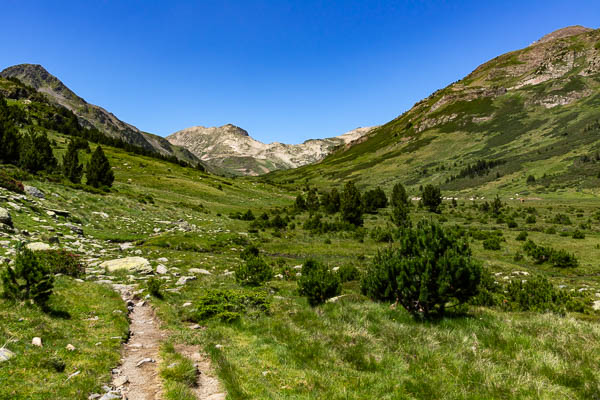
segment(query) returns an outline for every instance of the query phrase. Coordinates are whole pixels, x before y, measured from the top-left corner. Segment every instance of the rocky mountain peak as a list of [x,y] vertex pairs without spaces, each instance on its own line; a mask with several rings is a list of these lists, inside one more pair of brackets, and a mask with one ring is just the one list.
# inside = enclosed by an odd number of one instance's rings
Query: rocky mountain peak
[[547,34],[537,41],[533,43],[535,44],[544,43],[552,41],[558,39],[576,35],[594,30],[580,25],[574,25],[576,26],[571,26],[559,29],[548,34]]

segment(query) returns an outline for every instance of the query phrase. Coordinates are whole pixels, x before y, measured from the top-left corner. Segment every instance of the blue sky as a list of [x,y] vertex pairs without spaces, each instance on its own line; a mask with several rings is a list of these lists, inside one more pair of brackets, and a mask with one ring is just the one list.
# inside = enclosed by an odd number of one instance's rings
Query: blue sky
[[437,89],[463,77],[480,64],[505,52],[524,47],[545,34],[562,27],[577,24],[597,28],[600,15],[600,1],[513,0],[401,1],[314,1],[220,0],[216,1],[88,0],[35,1],[3,0],[2,5],[0,68],[21,63],[40,63],[87,101],[104,107],[121,119],[147,131],[165,136],[180,129],[194,125],[215,126],[232,123],[245,129],[259,141],[297,143],[310,138],[333,136],[357,127],[386,123]]

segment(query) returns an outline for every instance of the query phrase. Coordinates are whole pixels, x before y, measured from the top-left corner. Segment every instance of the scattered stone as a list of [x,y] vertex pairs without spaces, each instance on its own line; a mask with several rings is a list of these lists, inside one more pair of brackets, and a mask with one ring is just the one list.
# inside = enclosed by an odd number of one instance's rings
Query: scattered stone
[[41,199],[45,199],[45,196],[43,192],[42,192],[38,189],[36,187],[25,185],[24,188],[24,190],[27,195]]
[[300,270],[302,269],[302,265],[297,265],[292,268],[296,270]]
[[50,250],[51,248],[51,246],[45,243],[41,242],[31,242],[33,243],[28,243],[26,246],[29,250],[34,251],[43,251]]
[[152,268],[148,260],[142,257],[127,257],[125,258],[115,259],[104,262],[100,264],[100,267],[105,269],[109,272],[112,272],[123,269],[131,271],[136,271],[142,273],[152,273]]
[[32,340],[32,345],[39,346],[37,347],[42,347],[42,339],[39,337],[34,337]]
[[66,210],[51,209],[47,210],[50,211],[54,213],[56,215],[64,217],[68,217],[70,216],[70,212]]
[[166,266],[162,264],[159,264],[156,268],[156,273],[161,274],[167,274],[168,272],[168,270]]
[[0,363],[8,360],[14,357],[15,355],[15,353],[5,348],[0,348]]
[[67,381],[76,376],[80,374],[81,372],[82,371],[78,370],[77,371],[73,373],[68,376]]
[[69,351],[75,351],[76,348],[71,344],[67,344],[66,349]]
[[48,216],[53,217],[56,215],[53,211],[49,210],[47,210],[46,213]]
[[136,367],[140,367],[145,364],[148,363],[154,363],[155,361],[154,359],[150,358],[145,358],[141,360],[136,364]]
[[599,311],[600,311],[600,300],[598,300],[593,302],[593,306],[592,306],[594,310]]
[[176,283],[177,286],[181,286],[185,285],[188,281],[196,280],[197,278],[194,276],[181,276]]
[[119,394],[115,392],[110,391],[106,393],[99,399],[102,400],[113,400],[122,399],[122,396]]
[[95,394],[92,394],[88,396],[88,400],[94,400],[98,399],[103,396],[97,393],[93,393]]
[[164,257],[160,257],[162,258],[158,258],[156,261],[161,263],[165,263],[168,262],[168,259]]
[[186,302],[184,303],[183,303],[182,307],[188,307],[192,305],[192,303],[190,302]]
[[126,250],[134,247],[134,244],[130,242],[127,242],[119,244],[119,247],[121,251],[125,251]]
[[205,275],[213,275],[208,270],[204,269],[194,268],[190,268],[189,271],[191,273]]
[[116,378],[113,383],[115,387],[119,387],[124,385],[129,382],[129,380],[127,376],[120,376]]
[[73,232],[77,234],[82,236],[84,235],[84,231],[83,228],[80,227],[72,224],[71,224],[68,223],[63,225],[68,228]]
[[10,227],[13,227],[12,219],[8,211],[4,208],[0,207],[0,223],[1,223]]
[[189,328],[193,330],[203,329],[204,328],[200,325],[198,324],[194,324],[189,327]]

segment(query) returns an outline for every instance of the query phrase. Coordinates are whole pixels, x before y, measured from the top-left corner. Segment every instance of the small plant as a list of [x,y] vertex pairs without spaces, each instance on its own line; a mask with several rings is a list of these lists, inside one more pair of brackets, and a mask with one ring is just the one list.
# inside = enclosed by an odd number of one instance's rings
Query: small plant
[[574,268],[578,266],[578,261],[574,254],[569,253],[562,249],[557,251],[553,251],[551,255],[549,260],[553,265],[554,267],[563,268]]
[[526,223],[528,224],[532,224],[536,223],[536,219],[535,215],[528,215],[525,220]]
[[62,274],[77,278],[83,276],[85,270],[85,266],[81,261],[79,256],[73,253],[61,249],[59,250],[50,250],[37,252],[37,255],[41,262],[46,265],[50,272],[56,274]]
[[197,306],[187,319],[194,322],[200,322],[209,319],[217,319],[225,322],[229,322],[240,318],[244,314],[264,314],[268,312],[270,305],[267,295],[264,291],[232,290],[214,289],[209,289],[202,294],[196,301]]
[[585,235],[582,231],[578,230],[575,230],[572,235],[572,238],[575,239],[585,239]]
[[44,265],[39,260],[35,253],[23,246],[18,253],[15,262],[14,269],[7,265],[5,267],[0,275],[2,281],[5,297],[15,300],[30,300],[41,307],[45,307],[53,291],[54,279],[52,275]]
[[163,296],[161,290],[162,283],[159,278],[154,277],[150,277],[146,283],[148,291],[151,295],[157,298],[162,298]]
[[239,264],[235,270],[235,278],[240,284],[250,286],[258,286],[272,279],[274,274],[271,266],[266,263],[261,257],[249,257],[245,263]]
[[351,264],[345,264],[340,267],[337,271],[337,273],[342,283],[346,282],[355,281],[360,279],[360,272],[356,266]]
[[516,240],[519,241],[525,241],[527,239],[528,235],[529,234],[525,231],[522,231],[517,235]]
[[338,275],[329,270],[326,266],[313,260],[308,260],[304,262],[302,269],[302,275],[298,281],[298,285],[300,294],[307,297],[309,303],[312,307],[322,304],[328,299],[341,294],[341,283]]
[[240,255],[241,260],[248,260],[251,258],[260,256],[259,255],[259,250],[257,246],[255,245],[250,245],[244,249]]
[[567,215],[559,213],[555,215],[552,221],[555,224],[569,225],[571,224],[571,220],[570,219]]
[[487,250],[500,250],[501,246],[499,238],[495,236],[496,237],[491,237],[483,241],[483,248]]
[[24,192],[24,188],[23,183],[19,181],[6,174],[4,171],[0,170],[0,187],[4,188],[8,190],[16,193],[23,194]]

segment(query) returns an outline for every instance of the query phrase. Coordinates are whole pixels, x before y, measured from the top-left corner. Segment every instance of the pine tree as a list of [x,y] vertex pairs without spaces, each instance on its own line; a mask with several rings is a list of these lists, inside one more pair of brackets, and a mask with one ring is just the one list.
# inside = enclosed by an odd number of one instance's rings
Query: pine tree
[[427,207],[430,212],[435,212],[435,213],[439,212],[439,207],[442,202],[441,192],[439,188],[432,185],[428,184],[423,190],[422,200],[425,207]]
[[53,290],[54,280],[53,275],[40,262],[35,253],[27,248],[22,248],[17,255],[14,267],[6,266],[0,275],[2,281],[5,297],[16,300],[31,300],[44,308]]
[[391,218],[393,223],[397,226],[402,228],[411,226],[410,225],[409,208],[406,204],[400,203],[397,205],[392,207]]
[[63,157],[62,167],[64,176],[72,182],[75,183],[80,183],[83,173],[83,165],[79,163],[78,151],[78,147],[75,142],[71,140],[68,145],[66,154]]
[[306,204],[306,202],[302,194],[298,194],[297,198],[296,196],[295,205],[296,209],[300,211],[303,211],[307,209]]
[[401,183],[398,183],[394,185],[391,198],[391,203],[392,207],[395,207],[399,205],[399,204],[403,204],[408,206],[409,204],[408,196],[404,187]]
[[316,191],[317,190],[313,188],[311,189],[310,189],[307,195],[306,204],[307,209],[311,212],[317,211],[318,210],[320,205],[318,197]]
[[19,159],[19,136],[16,128],[10,117],[10,111],[3,97],[0,96],[0,163],[4,163],[17,164]]
[[100,145],[98,146],[92,155],[91,159],[87,166],[86,171],[87,184],[97,188],[102,186],[111,187],[114,180],[114,174],[109,163]]
[[363,223],[362,215],[363,210],[360,193],[352,181],[348,181],[345,186],[341,196],[340,208],[343,220],[360,227]]
[[30,172],[35,173],[42,171],[51,172],[55,170],[57,165],[57,161],[53,154],[51,145],[45,133],[36,133],[29,131],[23,139],[19,163],[22,168]]

